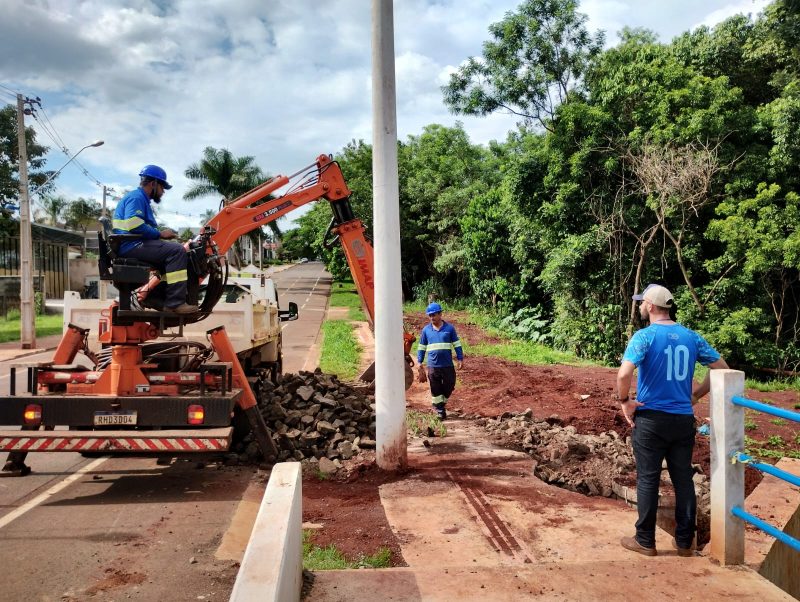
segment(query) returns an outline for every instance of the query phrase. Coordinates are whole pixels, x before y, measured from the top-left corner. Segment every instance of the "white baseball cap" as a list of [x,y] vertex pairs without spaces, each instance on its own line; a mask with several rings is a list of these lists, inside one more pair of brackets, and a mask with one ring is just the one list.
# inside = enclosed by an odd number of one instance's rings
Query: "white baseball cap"
[[632,299],[636,301],[641,301],[645,300],[659,307],[666,308],[671,308],[674,302],[673,295],[668,289],[663,286],[655,284],[649,284],[641,294],[636,294],[632,296]]

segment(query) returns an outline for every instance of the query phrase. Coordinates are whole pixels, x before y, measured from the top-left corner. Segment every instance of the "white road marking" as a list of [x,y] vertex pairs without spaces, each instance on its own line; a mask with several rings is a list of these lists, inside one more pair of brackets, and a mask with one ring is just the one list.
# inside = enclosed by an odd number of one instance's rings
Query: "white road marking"
[[0,519],[0,530],[7,525],[56,494],[110,458],[110,456],[103,456],[95,460],[77,471],[49,489]]

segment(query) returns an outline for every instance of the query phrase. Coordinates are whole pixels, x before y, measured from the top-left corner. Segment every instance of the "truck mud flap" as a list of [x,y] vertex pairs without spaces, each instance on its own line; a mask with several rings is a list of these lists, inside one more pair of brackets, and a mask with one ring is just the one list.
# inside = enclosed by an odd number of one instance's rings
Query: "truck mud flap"
[[223,428],[143,431],[38,431],[0,430],[0,451],[45,452],[59,452],[158,453],[162,452],[177,453],[202,453],[227,451],[230,446],[233,430],[232,426]]

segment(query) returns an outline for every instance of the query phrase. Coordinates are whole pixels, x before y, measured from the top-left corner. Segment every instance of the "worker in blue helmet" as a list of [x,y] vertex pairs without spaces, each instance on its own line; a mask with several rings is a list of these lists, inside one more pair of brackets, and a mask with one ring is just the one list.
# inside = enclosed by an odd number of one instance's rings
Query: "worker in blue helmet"
[[[446,405],[455,387],[456,381],[456,373],[452,355],[455,351],[458,369],[462,369],[463,361],[463,352],[460,340],[453,325],[443,320],[442,315],[442,307],[439,303],[433,302],[425,309],[430,323],[423,328],[418,347],[419,381],[423,382],[427,377],[430,387],[433,406],[442,421],[447,418]],[[423,363],[427,353],[427,368]]]
[[187,287],[187,255],[183,245],[173,239],[177,238],[176,232],[168,228],[160,230],[149,202],[160,203],[165,191],[173,187],[168,183],[166,171],[159,166],[150,164],[143,167],[139,174],[140,180],[139,187],[123,197],[116,207],[113,220],[113,233],[118,234],[138,234],[140,238],[123,242],[119,249],[119,256],[140,260],[153,265],[162,271],[162,280],[166,282],[165,311],[181,314],[190,314],[198,311],[198,306],[186,303]]

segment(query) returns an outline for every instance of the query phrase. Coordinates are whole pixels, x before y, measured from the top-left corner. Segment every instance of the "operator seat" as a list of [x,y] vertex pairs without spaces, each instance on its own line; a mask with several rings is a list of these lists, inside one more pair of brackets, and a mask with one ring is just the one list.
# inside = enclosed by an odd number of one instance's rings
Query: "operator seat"
[[119,257],[119,247],[122,242],[142,238],[137,234],[113,234],[110,219],[105,216],[99,219],[102,227],[98,232],[99,252],[98,266],[100,279],[112,282],[119,292],[119,310],[126,311],[131,311],[131,298],[134,290],[147,283],[151,276],[150,272],[157,267],[139,260]]

